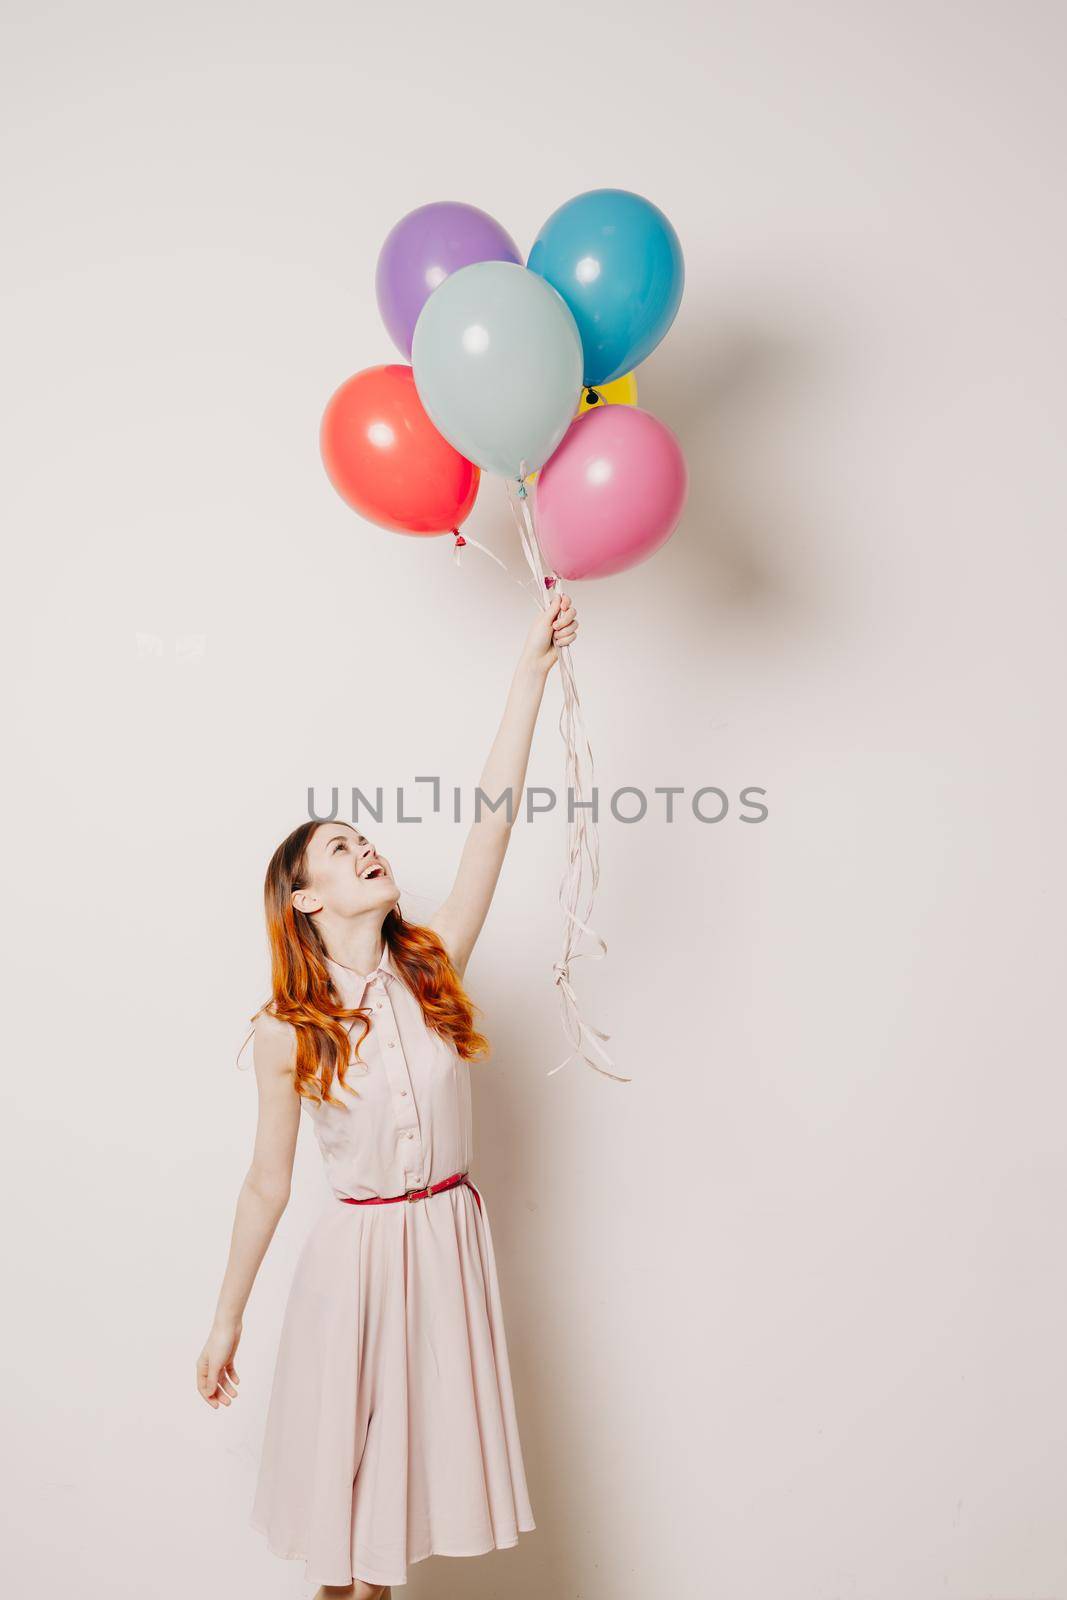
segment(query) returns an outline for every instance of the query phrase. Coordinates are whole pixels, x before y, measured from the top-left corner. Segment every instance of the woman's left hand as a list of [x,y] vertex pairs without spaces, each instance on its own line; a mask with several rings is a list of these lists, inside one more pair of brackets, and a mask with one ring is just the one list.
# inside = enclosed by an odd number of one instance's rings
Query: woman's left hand
[[557,589],[553,594],[548,608],[540,612],[529,630],[522,657],[525,664],[547,674],[559,658],[558,649],[573,643],[578,631],[577,612],[570,597]]

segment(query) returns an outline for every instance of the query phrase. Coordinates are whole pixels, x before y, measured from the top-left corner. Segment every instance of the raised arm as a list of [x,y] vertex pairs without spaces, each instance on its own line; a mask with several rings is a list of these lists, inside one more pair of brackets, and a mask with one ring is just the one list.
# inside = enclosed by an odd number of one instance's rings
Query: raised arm
[[204,1400],[214,1408],[230,1404],[239,1381],[233,1361],[241,1335],[243,1312],[264,1256],[289,1199],[300,1115],[300,1101],[294,1085],[295,1035],[291,1026],[264,1012],[255,1019],[254,1062],[258,1092],[258,1119],[252,1158],[238,1197],[228,1259],[212,1327],[197,1363],[197,1387]]
[[512,679],[505,709],[478,785],[493,803],[510,789],[513,810],[509,821],[507,804],[495,812],[484,805],[469,829],[453,886],[446,900],[426,922],[441,938],[461,979],[490,907],[523,791],[531,744],[547,678],[558,657],[558,648],[572,643],[577,634],[577,613],[570,598],[557,590],[548,609],[540,613],[530,629]]

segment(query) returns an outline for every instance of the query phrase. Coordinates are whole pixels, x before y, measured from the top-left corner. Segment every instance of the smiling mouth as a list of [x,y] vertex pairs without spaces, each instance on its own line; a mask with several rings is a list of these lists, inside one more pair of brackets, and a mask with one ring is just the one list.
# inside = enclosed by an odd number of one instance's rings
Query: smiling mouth
[[366,881],[370,879],[385,876],[385,870],[380,864],[376,864],[360,875],[361,881]]

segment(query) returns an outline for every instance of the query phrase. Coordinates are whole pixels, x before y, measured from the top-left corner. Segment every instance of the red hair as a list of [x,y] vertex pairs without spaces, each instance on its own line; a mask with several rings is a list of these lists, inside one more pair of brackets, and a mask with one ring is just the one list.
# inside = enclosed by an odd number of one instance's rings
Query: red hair
[[[299,1095],[319,1103],[344,1104],[331,1093],[335,1077],[344,1088],[351,1043],[348,1025],[356,1018],[364,1024],[356,1045],[356,1055],[371,1026],[367,1007],[347,1008],[339,1003],[327,964],[327,952],[313,918],[293,908],[292,891],[308,886],[307,847],[319,821],[309,821],[294,829],[275,851],[266,870],[264,897],[271,965],[272,997],[261,1009],[292,1025],[296,1033],[295,1087]],[[464,991],[443,943],[432,929],[406,922],[395,905],[386,917],[381,933],[394,967],[419,1001],[427,1026],[453,1043],[463,1060],[477,1059],[489,1053],[489,1041],[473,1027],[474,1006]]]

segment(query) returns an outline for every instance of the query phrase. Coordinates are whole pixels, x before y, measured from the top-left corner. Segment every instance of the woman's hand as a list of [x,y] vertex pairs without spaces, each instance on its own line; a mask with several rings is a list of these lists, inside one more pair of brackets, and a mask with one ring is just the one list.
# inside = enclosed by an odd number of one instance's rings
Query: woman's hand
[[228,1406],[237,1395],[236,1386],[240,1381],[233,1362],[242,1331],[241,1323],[220,1323],[213,1327],[197,1363],[197,1388],[204,1400],[216,1410],[220,1404]]
[[531,626],[524,647],[521,664],[547,675],[559,658],[558,648],[572,644],[578,632],[577,613],[569,596],[557,589],[553,594],[548,608],[540,613]]

